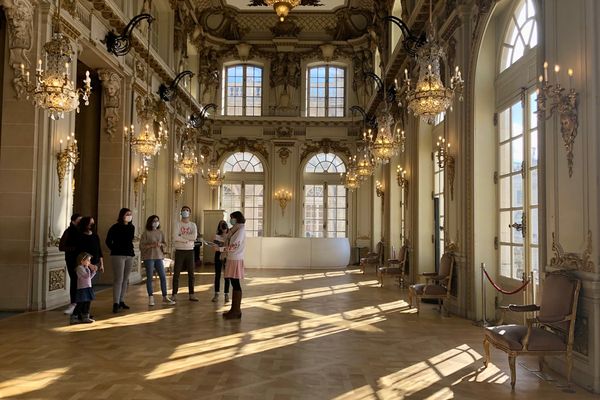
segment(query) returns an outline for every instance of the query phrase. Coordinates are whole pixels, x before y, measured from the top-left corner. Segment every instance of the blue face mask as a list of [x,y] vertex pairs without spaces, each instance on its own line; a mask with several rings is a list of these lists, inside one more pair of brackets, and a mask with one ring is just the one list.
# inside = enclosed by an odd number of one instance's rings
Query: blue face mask
[[229,222],[230,222],[230,225],[234,225],[238,222],[237,221],[235,218],[231,218]]
[[190,214],[190,212],[186,210],[182,211],[181,214],[182,218],[189,218]]

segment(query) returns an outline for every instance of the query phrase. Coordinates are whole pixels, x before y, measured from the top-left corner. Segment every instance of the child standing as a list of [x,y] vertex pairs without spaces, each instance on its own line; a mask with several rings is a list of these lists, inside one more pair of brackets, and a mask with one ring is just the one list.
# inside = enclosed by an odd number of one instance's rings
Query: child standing
[[70,319],[70,324],[83,323],[91,323],[96,322],[90,318],[90,309],[91,301],[95,299],[95,295],[92,286],[91,280],[96,274],[98,267],[95,265],[91,264],[92,255],[84,252],[77,255],[77,268],[76,266],[77,283],[76,300],[77,304]]

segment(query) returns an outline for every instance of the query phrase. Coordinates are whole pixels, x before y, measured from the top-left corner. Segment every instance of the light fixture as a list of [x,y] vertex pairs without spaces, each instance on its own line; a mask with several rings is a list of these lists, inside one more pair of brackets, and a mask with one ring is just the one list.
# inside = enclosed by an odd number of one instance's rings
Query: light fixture
[[455,93],[459,93],[459,98],[462,102],[463,81],[458,65],[455,69],[450,81],[449,87],[445,87],[441,78],[440,65],[443,60],[447,66],[445,49],[439,44],[431,18],[433,1],[430,1],[430,15],[426,42],[416,50],[416,60],[419,70],[419,76],[416,84],[412,87],[407,68],[405,71],[406,97],[408,109],[429,124],[434,124],[436,116],[451,107]]
[[218,187],[222,184],[224,177],[224,173],[220,173],[222,172],[216,166],[216,162],[213,160],[208,168],[206,172],[202,169],[201,172],[202,178],[206,180],[207,184],[213,189]]
[[407,170],[403,169],[399,164],[397,167],[397,182],[401,189],[405,189],[407,187],[408,181],[406,177]]
[[280,189],[274,193],[274,198],[279,201],[279,204],[281,208],[282,212],[282,217],[284,214],[284,212],[288,202],[292,199],[292,194],[289,190]]
[[144,13],[133,17],[124,29],[122,34],[118,35],[113,31],[109,31],[106,35],[102,43],[106,44],[107,51],[117,56],[123,56],[129,53],[131,49],[133,31],[140,22],[147,19],[149,24],[155,20],[150,14]]
[[58,190],[59,196],[61,196],[63,181],[70,167],[74,169],[79,160],[79,154],[77,141],[74,137],[74,133],[71,133],[71,135],[67,137],[66,146],[63,150],[63,142],[61,138],[59,142],[59,151],[56,155],[57,159]]
[[174,195],[175,193],[176,200],[178,200],[182,197],[184,193],[184,189],[186,182],[186,180],[184,176],[181,176],[178,182],[176,183],[175,188]]
[[574,142],[577,135],[578,123],[578,98],[579,94],[573,89],[573,71],[570,67],[567,72],[569,79],[569,87],[568,92],[559,82],[560,65],[555,65],[554,69],[556,77],[556,84],[552,85],[548,83],[548,63],[544,61],[544,75],[539,77],[540,87],[538,91],[537,103],[538,109],[537,111],[539,119],[550,119],[556,110],[559,116],[561,135],[563,139],[563,143],[567,152],[567,156],[569,175],[570,178],[573,173],[573,159],[574,161],[573,148]]
[[147,182],[149,170],[147,165],[145,161],[143,161],[142,167],[138,167],[136,176],[134,179],[134,189],[135,203],[137,203],[138,195],[140,191],[145,185]]
[[[198,172],[199,168],[199,163],[198,158],[195,153],[190,147],[189,143],[184,143],[182,147],[182,151],[178,154],[176,152],[174,159],[176,167],[181,175],[185,176],[186,178],[190,178]],[[201,160],[203,157],[201,154]]]
[[350,160],[346,172],[340,173],[341,181],[345,188],[351,192],[359,188],[361,181],[359,176],[357,172],[357,158],[355,154]]
[[436,152],[438,165],[440,169],[444,169],[446,166],[451,156],[449,154],[450,146],[450,142],[446,142],[446,139],[439,135],[436,145]]
[[[161,147],[166,147],[168,140],[168,132],[166,128],[163,128],[163,121],[166,121],[166,111],[164,103],[160,102],[153,98],[150,92],[150,57],[151,19],[149,19],[148,26],[148,47],[146,57],[146,66],[147,70],[146,83],[146,92],[144,97],[139,96],[136,100],[136,109],[139,123],[145,128],[137,135],[133,123],[130,128],[124,127],[124,137],[129,142],[131,147],[134,152],[142,156],[145,162],[149,161],[153,156],[159,154]],[[158,131],[156,132],[155,122],[158,122]]]
[[384,195],[384,187],[382,183],[378,180],[376,182],[376,193],[377,197],[383,197]]
[[378,129],[377,134],[371,146],[371,151],[377,162],[388,163],[393,156],[397,155],[399,151],[404,151],[405,136],[404,132],[400,129],[393,130],[394,120],[387,110],[378,117]]
[[375,161],[373,155],[372,157],[371,149],[373,138],[371,128],[367,132],[363,132],[363,141],[364,143],[358,153],[356,160],[356,173],[359,179],[363,181],[367,179],[374,173],[375,167]]
[[42,67],[42,59],[39,60],[36,70],[35,83],[30,82],[30,73],[25,68],[24,64],[20,64],[21,74],[18,78],[19,86],[23,87],[26,94],[27,99],[31,98],[34,105],[48,111],[50,118],[56,120],[63,118],[65,113],[75,110],[79,111],[80,95],[86,106],[89,105],[89,98],[91,91],[91,80],[87,70],[83,89],[76,89],[76,83],[70,79],[73,51],[69,39],[63,36],[61,29],[60,15],[61,7],[61,1],[59,0],[57,9],[53,18],[53,28],[52,39],[43,46],[46,56],[45,71]]
[[276,0],[263,0],[268,6],[272,6],[279,18],[282,23],[288,15],[291,10],[296,7],[300,5],[301,0],[288,0],[284,1]]

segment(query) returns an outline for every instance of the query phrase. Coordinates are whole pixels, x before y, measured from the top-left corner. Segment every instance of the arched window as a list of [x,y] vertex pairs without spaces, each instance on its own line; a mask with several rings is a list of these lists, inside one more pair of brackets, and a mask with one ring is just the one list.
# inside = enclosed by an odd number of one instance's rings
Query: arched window
[[322,65],[309,68],[307,75],[307,115],[310,117],[343,117],[345,106],[345,70],[339,67]]
[[309,159],[304,170],[304,237],[327,237],[331,238],[347,236],[347,196],[345,187],[340,184],[340,173],[345,172],[347,167],[337,155],[329,153],[319,153]]
[[243,116],[260,116],[262,107],[262,78],[263,70],[260,66],[242,64],[225,67],[225,80],[223,102],[224,115]]
[[321,153],[312,157],[307,163],[305,168],[305,172],[310,173],[342,173],[346,171],[345,165],[343,161],[336,155],[331,153]]
[[502,53],[500,71],[504,71],[522,57],[526,51],[536,46],[538,41],[537,23],[535,17],[535,10],[533,0],[522,0],[511,17],[502,47]]
[[225,179],[221,187],[221,209],[225,210],[228,215],[234,211],[241,211],[247,220],[245,224],[247,235],[252,237],[263,236],[264,216],[264,173],[263,164],[256,155],[248,152],[237,152],[228,157],[222,164],[222,169],[225,173]]
[[521,79],[511,87],[518,87],[518,90],[507,91],[501,81],[496,88],[498,101],[496,109],[497,113],[497,167],[498,217],[499,271],[501,277],[519,280],[533,272],[537,282],[539,267],[539,216],[538,185],[538,127],[536,81],[527,80],[529,70],[535,63],[535,57],[526,63],[513,64],[515,61],[524,56],[526,51],[537,45],[537,26],[535,18],[535,11],[532,0],[521,0],[508,23],[507,35],[504,42],[501,63],[501,70],[511,70],[511,75]]
[[232,155],[224,162],[223,169],[224,172],[263,172],[263,167],[261,161],[254,154],[247,152],[237,152]]

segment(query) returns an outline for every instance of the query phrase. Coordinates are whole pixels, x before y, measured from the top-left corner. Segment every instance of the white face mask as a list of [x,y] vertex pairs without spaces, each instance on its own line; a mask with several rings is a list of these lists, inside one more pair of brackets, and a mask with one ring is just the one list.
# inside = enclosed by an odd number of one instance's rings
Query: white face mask
[[152,226],[155,230],[156,229],[158,228],[160,224],[159,221],[156,221],[152,222]]
[[182,218],[189,218],[190,214],[190,212],[186,210],[182,211],[181,214]]
[[132,215],[127,215],[124,217],[124,221],[127,222],[131,222],[132,220]]

